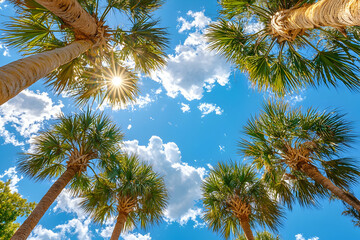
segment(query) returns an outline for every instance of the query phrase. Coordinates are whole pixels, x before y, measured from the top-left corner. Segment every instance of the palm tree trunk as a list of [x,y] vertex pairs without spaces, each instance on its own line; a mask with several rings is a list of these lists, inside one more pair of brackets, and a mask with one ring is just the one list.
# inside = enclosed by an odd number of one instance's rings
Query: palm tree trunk
[[81,7],[77,0],[36,0],[39,4],[43,6],[52,12],[66,23],[72,27],[75,31],[80,32],[88,36],[94,36],[97,32],[97,26],[95,18],[93,17]]
[[247,240],[253,240],[255,239],[252,232],[249,222],[249,220],[247,219],[245,220],[239,219],[240,223],[240,225],[242,228],[244,232],[245,236]]
[[337,28],[341,28],[349,26],[360,26],[360,0],[320,0],[313,4],[293,9],[286,10],[278,12],[272,17],[271,24],[274,34],[286,37],[293,37],[301,31],[304,30],[324,26],[328,26]]
[[24,89],[30,86],[38,80],[46,76],[51,72],[60,66],[69,62],[91,48],[95,44],[89,40],[78,40],[64,47],[41,53],[18,60],[8,64],[0,68],[0,105],[1,105],[17,95]]
[[125,223],[127,218],[127,214],[123,213],[119,213],[118,218],[117,216],[117,221],[111,236],[110,240],[118,240],[122,231],[123,231]]
[[51,187],[48,191],[40,201],[27,219],[23,223],[20,227],[15,233],[11,239],[12,240],[25,240],[29,236],[31,232],[45,213],[61,192],[70,181],[80,169],[79,167],[69,167],[59,178]]
[[321,185],[325,188],[329,190],[335,195],[345,202],[352,206],[353,207],[360,213],[360,202],[357,198],[350,194],[346,192],[342,189],[333,184],[330,180],[322,175],[316,167],[311,164],[307,163],[305,163],[300,166],[301,171],[302,171],[316,182]]

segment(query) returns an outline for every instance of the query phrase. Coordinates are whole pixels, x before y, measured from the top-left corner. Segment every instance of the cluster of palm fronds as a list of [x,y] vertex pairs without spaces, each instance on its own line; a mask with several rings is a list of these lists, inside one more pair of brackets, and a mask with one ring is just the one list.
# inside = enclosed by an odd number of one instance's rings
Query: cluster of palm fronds
[[[334,111],[319,112],[311,108],[304,112],[300,109],[293,109],[280,101],[266,103],[261,114],[250,119],[244,129],[245,138],[239,141],[239,152],[251,166],[234,163],[229,164],[221,163],[211,171],[203,186],[203,198],[206,209],[205,218],[211,229],[219,232],[226,237],[239,234],[241,228],[245,234],[238,239],[271,239],[261,233],[255,238],[250,229],[257,226],[266,227],[275,230],[282,223],[279,219],[283,216],[281,204],[290,208],[296,202],[303,206],[316,206],[322,198],[335,198],[343,200],[347,210],[342,214],[354,217],[354,225],[359,225],[360,202],[351,192],[350,186],[357,182],[360,175],[359,165],[354,159],[342,157],[342,153],[350,146],[354,139],[349,121],[344,120],[344,115]],[[359,70],[360,37],[359,33],[360,27],[356,21],[341,22],[341,17],[334,19],[335,13],[343,17],[347,13],[341,12],[351,5],[343,0],[344,7],[340,8],[340,1],[324,0],[220,0],[220,18],[211,24],[206,34],[211,49],[222,55],[240,70],[246,73],[251,84],[259,90],[271,90],[278,98],[308,86],[317,86],[321,84],[328,86],[337,86],[341,83],[352,90],[358,90],[360,85]],[[357,8],[349,18],[358,16],[360,12]],[[329,8],[336,5],[339,9]],[[334,15],[330,17],[330,10]]]
[[[78,104],[84,105],[90,100],[100,104],[123,105],[134,100],[138,92],[137,82],[139,73],[148,74],[166,63],[165,49],[168,42],[165,32],[151,14],[163,4],[163,0],[109,0],[104,3],[98,0],[59,0],[55,1],[33,0],[11,0],[16,7],[18,16],[6,23],[2,39],[11,46],[19,48],[27,57],[0,68],[0,105],[45,76],[48,85],[58,93],[65,93],[74,97]],[[347,209],[344,214],[354,217],[354,224],[359,225],[360,202],[351,192],[350,186],[357,182],[360,172],[358,165],[353,159],[341,157],[341,153],[354,141],[349,123],[338,112],[320,112],[310,109],[304,112],[281,103],[267,103],[260,115],[250,120],[245,128],[246,137],[239,142],[240,152],[252,165],[218,163],[203,183],[204,219],[213,230],[222,233],[225,237],[234,236],[249,240],[279,239],[268,232],[259,233],[255,238],[251,230],[257,225],[277,230],[283,216],[282,204],[291,208],[295,201],[304,206],[318,205],[318,200],[326,197],[337,198],[343,201]],[[329,9],[345,1],[326,0],[220,0],[221,17],[210,26],[206,34],[211,49],[223,55],[248,76],[251,83],[260,90],[271,90],[280,97],[308,86],[337,86],[341,83],[352,90],[358,90],[360,85],[358,60],[360,52],[360,29],[356,20],[360,14],[360,10],[348,5],[337,9]],[[163,179],[154,172],[151,167],[140,162],[135,155],[130,156],[121,152],[119,144],[123,137],[120,131],[107,117],[87,111],[66,117],[61,116],[59,123],[37,137],[32,150],[19,164],[22,173],[39,180],[59,177],[29,217],[14,235],[14,239],[25,239],[65,186],[69,185],[75,195],[83,196],[83,208],[98,222],[117,217],[112,239],[117,239],[124,227],[139,223],[143,227],[152,222],[159,222],[166,206],[167,194]],[[122,20],[121,24],[110,23],[107,18],[113,11]],[[347,14],[345,19],[326,15],[330,11],[334,14]],[[121,85],[113,84],[114,77],[121,77]],[[310,8],[313,14],[302,14]],[[321,13],[317,8],[320,4],[324,8]],[[244,234],[239,236],[241,228]]]
[[28,176],[37,180],[44,180],[54,178],[58,178],[33,211],[13,236],[14,239],[23,239],[27,238],[40,219],[64,188],[68,186],[74,195],[83,199],[81,204],[85,212],[89,213],[95,222],[102,223],[111,219],[117,219],[113,234],[112,239],[118,239],[121,231],[127,228],[131,228],[139,223],[141,227],[145,227],[149,224],[158,222],[162,219],[162,215],[167,203],[167,192],[163,178],[153,171],[151,166],[141,162],[136,155],[129,155],[120,150],[123,135],[118,127],[107,117],[102,114],[94,114],[88,111],[68,116],[62,116],[52,128],[35,138],[32,151],[26,155],[19,163],[19,169]]
[[[239,141],[239,152],[246,162],[250,162],[252,166],[233,163],[227,164],[221,163],[211,171],[203,186],[204,205],[206,206],[205,220],[213,230],[221,232],[227,239],[231,234],[238,235],[241,226],[247,239],[254,239],[250,228],[258,226],[267,227],[274,231],[280,226],[283,215],[283,204],[291,209],[294,203],[299,203],[302,207],[318,206],[320,199],[327,198],[331,199],[335,198],[343,201],[347,209],[343,214],[353,216],[355,225],[359,224],[360,202],[351,192],[351,186],[357,182],[360,176],[360,166],[353,158],[342,158],[341,154],[350,146],[354,139],[351,130],[351,124],[344,119],[344,115],[334,111],[326,111],[320,112],[310,108],[304,112],[299,109],[293,109],[287,104],[270,102],[264,105],[262,113],[258,116],[250,119],[244,129],[245,137]],[[249,208],[248,212],[239,213],[243,207]]]
[[[89,101],[95,101],[99,104],[106,103],[116,106],[126,104],[134,100],[138,93],[137,82],[139,73],[149,74],[153,70],[165,65],[166,55],[164,51],[168,42],[164,28],[159,27],[159,21],[153,19],[151,13],[163,4],[162,0],[141,1],[106,1],[106,5],[101,1],[88,0],[80,2],[81,7],[86,10],[99,26],[100,37],[87,36],[71,26],[67,22],[33,0],[14,1],[18,16],[5,24],[3,40],[10,46],[16,47],[25,55],[35,56],[40,53],[48,53],[52,50],[61,50],[66,54],[64,47],[80,40],[91,40],[93,43],[91,47],[74,58],[69,60],[57,68],[50,67],[56,63],[49,62],[49,73],[45,75],[48,86],[52,87],[57,94],[64,93],[73,97],[80,105],[84,105]],[[120,76],[125,80],[120,89],[112,86],[111,79],[116,76]],[[114,13],[122,20],[120,24],[114,24],[107,20],[110,13]],[[25,79],[33,82],[38,79]]]

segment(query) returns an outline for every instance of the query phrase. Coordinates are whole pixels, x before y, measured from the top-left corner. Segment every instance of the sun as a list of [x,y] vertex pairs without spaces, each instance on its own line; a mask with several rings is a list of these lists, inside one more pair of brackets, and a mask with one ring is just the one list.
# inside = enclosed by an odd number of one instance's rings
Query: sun
[[123,80],[121,77],[117,76],[116,76],[112,78],[112,85],[116,87],[118,87],[122,84]]

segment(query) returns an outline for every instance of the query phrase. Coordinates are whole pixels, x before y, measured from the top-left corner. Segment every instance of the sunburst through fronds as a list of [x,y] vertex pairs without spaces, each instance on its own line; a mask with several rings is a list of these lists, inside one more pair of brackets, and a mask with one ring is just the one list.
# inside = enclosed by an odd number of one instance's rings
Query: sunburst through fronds
[[122,108],[133,102],[138,94],[138,86],[137,88],[138,77],[127,65],[124,61],[119,61],[114,52],[109,54],[106,54],[100,67],[88,67],[85,72],[79,80],[78,87],[74,90],[72,95],[77,98],[78,103],[81,105],[85,105],[90,97],[100,105],[108,104],[113,107]]

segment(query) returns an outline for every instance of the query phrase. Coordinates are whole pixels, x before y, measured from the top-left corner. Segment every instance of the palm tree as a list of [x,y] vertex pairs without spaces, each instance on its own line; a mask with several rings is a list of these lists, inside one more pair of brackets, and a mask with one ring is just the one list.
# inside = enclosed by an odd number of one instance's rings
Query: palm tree
[[40,134],[33,143],[34,149],[31,153],[26,153],[24,158],[20,160],[19,165],[20,171],[28,176],[37,180],[44,180],[59,177],[37,205],[34,210],[17,231],[12,238],[14,240],[26,239],[50,206],[65,187],[70,183],[70,187],[76,195],[80,190],[85,190],[91,185],[87,175],[87,168],[91,169],[95,166],[103,168],[112,161],[113,155],[118,149],[118,143],[122,140],[123,136],[118,127],[107,117],[102,114],[94,114],[88,111],[68,116],[61,116],[57,124],[53,125],[49,130]]
[[227,239],[231,234],[238,235],[240,225],[245,235],[247,240],[255,240],[251,228],[258,224],[262,226],[268,226],[275,231],[280,222],[282,215],[282,210],[275,200],[270,196],[266,186],[261,180],[257,178],[257,174],[252,167],[233,163],[228,164],[224,163],[219,163],[215,168],[210,171],[209,176],[205,179],[202,187],[203,197],[203,201],[205,208],[204,219],[214,231],[219,231]]
[[325,26],[337,28],[346,36],[346,32],[344,28],[351,26],[360,26],[359,16],[360,18],[360,1],[358,0],[341,1],[335,0],[321,0],[319,1],[306,1],[308,4],[300,3],[301,2],[289,9],[281,10],[272,17],[270,27],[275,34],[277,34],[285,39],[292,39],[301,32],[306,30]]
[[276,189],[280,198],[290,206],[297,197],[303,205],[313,204],[317,197],[327,196],[331,193],[360,212],[360,201],[349,193],[350,185],[356,182],[360,173],[359,168],[351,158],[340,158],[339,154],[349,147],[353,139],[350,123],[345,120],[343,115],[335,111],[325,112],[327,111],[318,112],[312,109],[303,112],[299,109],[292,109],[285,103],[269,103],[264,105],[262,113],[257,117],[250,119],[245,129],[245,134],[248,139],[241,139],[239,143],[241,153],[260,169],[264,170],[264,178],[270,185]]
[[151,166],[140,162],[136,155],[132,155],[122,154],[118,162],[110,167],[96,179],[93,189],[84,194],[84,200],[82,204],[86,212],[90,213],[94,221],[98,223],[102,223],[106,220],[113,218],[117,219],[111,238],[111,240],[117,240],[126,226],[130,227],[139,222],[141,227],[145,228],[148,224],[160,221],[167,204],[167,192],[163,178],[154,172]]
[[[130,99],[137,94],[136,82],[138,78],[127,65],[128,61],[135,64],[134,70],[147,74],[165,64],[166,55],[164,50],[168,42],[164,28],[157,27],[158,21],[152,19],[152,12],[162,5],[162,0],[118,1],[114,0],[106,1],[85,0],[79,3],[75,0],[46,1],[42,0],[12,0],[17,8],[17,17],[11,19],[5,26],[3,40],[11,46],[18,47],[24,54],[29,56],[6,65],[0,68],[0,104],[4,103],[41,78],[47,77],[47,83],[53,87],[57,93],[67,92],[75,96],[81,103],[96,96],[100,102],[106,101],[112,104],[124,104],[123,99],[111,93],[120,86],[123,88],[118,91],[130,92]],[[113,10],[123,20],[130,19],[110,28],[106,24],[106,19]],[[113,78],[117,79],[122,78],[123,85],[113,83]],[[79,94],[78,89],[84,88]]]
[[[299,28],[290,31],[290,18],[293,22],[292,26],[298,25],[297,20],[308,22],[295,12],[300,11],[308,17],[321,18],[313,9],[321,11],[325,18],[338,19],[331,16],[344,11],[350,14],[348,10],[352,8],[351,14],[359,11],[355,1],[320,0],[313,6],[309,6],[315,0],[273,0],[267,1],[261,0],[257,1],[251,0],[221,0],[221,18],[210,26],[207,36],[211,48],[224,56],[242,71],[247,72],[251,83],[260,90],[270,90],[280,96],[310,86],[316,86],[323,83],[327,86],[336,86],[341,82],[350,89],[357,90],[360,86],[358,56],[360,52],[359,35],[360,28],[356,26],[347,28],[345,33],[342,25],[336,24],[329,24],[338,28],[326,27],[319,23],[314,23],[314,26],[298,26]],[[275,30],[274,23],[286,29],[281,34]],[[347,8],[337,9],[337,4],[348,4]],[[327,4],[331,13],[323,8],[318,8]],[[358,25],[358,19],[352,23],[346,26]],[[291,35],[284,38],[284,34]]]
[[[280,237],[278,236],[279,235],[275,236],[272,234],[266,231],[262,231],[264,232],[257,232],[256,237],[255,235],[255,240],[280,240]],[[246,240],[246,237],[244,235],[240,235],[236,240]]]

